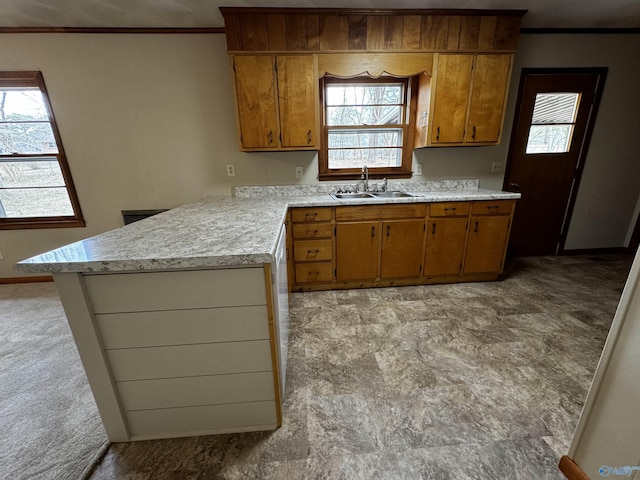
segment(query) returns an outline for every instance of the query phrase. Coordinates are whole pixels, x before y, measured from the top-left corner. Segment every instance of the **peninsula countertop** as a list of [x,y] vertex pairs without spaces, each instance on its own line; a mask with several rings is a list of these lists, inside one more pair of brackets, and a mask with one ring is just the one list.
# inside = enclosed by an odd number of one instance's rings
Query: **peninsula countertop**
[[188,269],[260,265],[273,262],[278,237],[289,207],[301,207],[404,203],[420,203],[506,199],[519,199],[521,194],[476,188],[440,191],[412,192],[414,197],[336,200],[328,194],[300,195],[270,195],[242,197],[208,197],[200,201],[173,209],[132,224],[91,237],[19,262],[15,267],[20,271],[30,273],[141,271]]

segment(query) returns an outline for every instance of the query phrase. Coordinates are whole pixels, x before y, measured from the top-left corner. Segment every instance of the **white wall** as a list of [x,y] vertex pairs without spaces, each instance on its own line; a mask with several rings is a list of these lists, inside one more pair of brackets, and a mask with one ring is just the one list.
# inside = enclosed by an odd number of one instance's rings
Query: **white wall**
[[[640,466],[640,416],[637,411],[640,400],[640,380],[638,372],[638,365],[640,361],[640,253],[638,251],[612,324],[603,352],[571,445],[568,455],[577,462],[591,479],[601,478],[608,475],[600,475],[599,470],[602,465],[613,467]],[[640,473],[636,473],[633,478],[640,479]],[[612,478],[617,476],[611,473]]]
[[[224,35],[36,34],[4,34],[0,35],[0,70],[42,70],[87,224],[87,228],[0,231],[0,250],[6,259],[0,262],[0,278],[18,276],[12,265],[23,258],[120,226],[122,209],[170,208],[212,194],[229,195],[231,185],[312,183],[317,181],[317,160],[315,152],[259,153],[244,154],[238,151],[231,79]],[[520,70],[524,66],[608,66],[610,71],[566,248],[623,246],[640,191],[640,163],[636,161],[634,133],[639,131],[640,90],[633,85],[640,76],[640,67],[635,56],[640,44],[640,35],[523,35],[513,76],[502,145],[494,147],[443,148],[417,150],[413,159],[424,164],[424,179],[459,178],[480,178],[482,188],[502,188],[502,174],[490,173],[491,161],[506,159]],[[305,175],[301,182],[295,179],[294,166],[304,165]],[[235,163],[237,177],[226,177],[226,163]]]

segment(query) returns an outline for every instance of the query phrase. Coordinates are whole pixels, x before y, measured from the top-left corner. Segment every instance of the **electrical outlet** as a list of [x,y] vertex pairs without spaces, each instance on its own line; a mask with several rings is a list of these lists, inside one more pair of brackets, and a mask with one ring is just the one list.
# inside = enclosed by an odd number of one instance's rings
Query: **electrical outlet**
[[415,165],[414,176],[422,176],[423,173],[422,168],[422,164],[420,163],[416,163]]
[[2,252],[0,250],[0,261],[4,260],[4,256]]
[[235,175],[235,165],[233,164],[227,164],[226,166],[227,176],[232,177],[236,176]]
[[503,168],[503,163],[501,162],[492,162],[491,169],[491,173],[498,173],[502,172]]
[[296,166],[295,169],[295,178],[298,179],[302,179],[303,177],[303,167],[301,166]]

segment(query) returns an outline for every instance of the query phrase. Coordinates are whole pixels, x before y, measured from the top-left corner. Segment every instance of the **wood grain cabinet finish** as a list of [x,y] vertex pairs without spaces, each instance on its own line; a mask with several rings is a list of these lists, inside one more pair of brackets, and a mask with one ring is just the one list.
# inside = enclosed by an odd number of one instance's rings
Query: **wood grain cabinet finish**
[[[500,142],[512,65],[512,54],[440,54],[436,56],[433,79],[420,78],[415,143],[415,147],[434,146],[481,145],[496,144]],[[429,133],[424,132],[428,128]]]
[[[514,199],[403,204],[339,206],[335,207],[293,208],[290,213],[294,220],[292,238],[295,260],[295,279],[294,290],[317,290],[494,280],[502,270],[515,203]],[[333,256],[329,255],[329,245],[333,245]]]
[[452,202],[448,203],[440,203],[431,205],[429,219],[427,223],[427,235],[424,262],[424,276],[457,275],[461,273],[466,244],[467,235],[468,217],[471,204],[467,202]]
[[317,76],[314,57],[310,55],[233,55],[232,59],[233,67],[241,150],[248,151],[281,150],[317,150],[318,134],[318,95]]
[[[410,204],[404,205],[336,207],[336,280],[343,282],[367,280],[405,278],[418,278],[422,268],[422,259],[424,231],[424,222],[427,209],[426,204]],[[359,218],[368,221],[353,221]]]
[[467,274],[482,273],[501,273],[503,269],[510,230],[514,204],[514,201],[500,201],[496,202],[474,202],[469,223],[469,231],[463,273]]
[[333,240],[333,233],[334,225],[332,221],[334,210],[330,207],[312,207],[308,208],[291,208],[292,229],[291,233],[293,250],[294,284],[311,284],[333,281],[333,253],[334,249]]

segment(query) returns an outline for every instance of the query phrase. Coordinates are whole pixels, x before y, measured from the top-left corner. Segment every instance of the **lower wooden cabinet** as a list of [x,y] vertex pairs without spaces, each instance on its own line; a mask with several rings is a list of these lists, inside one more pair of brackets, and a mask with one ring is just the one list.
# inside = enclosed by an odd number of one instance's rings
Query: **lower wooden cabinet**
[[425,226],[424,219],[418,220],[402,220],[382,222],[382,231],[381,264],[380,278],[385,279],[413,277],[418,277],[422,269],[422,255]]
[[471,209],[471,202],[444,202],[431,205],[427,229],[427,236],[424,263],[424,276],[457,275],[461,273],[465,250],[467,235],[468,216]]
[[365,205],[292,209],[291,241],[293,246],[293,290],[303,290],[471,281],[495,279],[502,271],[515,200],[496,200],[491,201],[443,202],[424,204]]
[[469,233],[466,256],[464,267],[464,273],[479,273],[494,272],[498,273],[502,271],[511,220],[510,216],[489,216],[485,217],[472,217],[470,222],[471,226]]
[[427,239],[424,263],[424,275],[434,276],[443,275],[455,275],[461,273],[462,269],[462,264],[465,251],[467,226],[468,222],[467,216],[460,218],[430,218],[427,227]]
[[336,223],[336,281],[376,280],[379,262],[379,221],[368,221],[366,222]]

